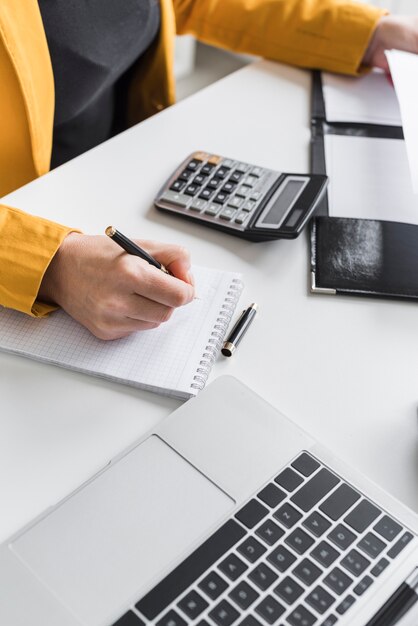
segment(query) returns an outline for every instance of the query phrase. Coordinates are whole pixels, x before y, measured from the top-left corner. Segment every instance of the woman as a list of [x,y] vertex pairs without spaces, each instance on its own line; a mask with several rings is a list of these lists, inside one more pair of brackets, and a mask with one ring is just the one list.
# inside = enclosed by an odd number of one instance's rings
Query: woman
[[[313,67],[355,75],[366,66],[386,67],[383,50],[390,47],[418,52],[418,18],[392,18],[383,11],[367,5],[343,0],[144,0],[86,0],[77,2],[41,0],[2,0],[0,7],[0,70],[2,90],[0,101],[0,197],[46,172],[52,164],[59,164],[174,102],[173,53],[175,34],[191,33],[205,42],[305,67]],[[169,318],[174,309],[189,302],[194,294],[188,253],[182,248],[149,242],[138,242],[168,268],[176,278],[164,275],[138,258],[121,253],[107,237],[87,236],[71,229],[0,204],[0,303],[34,316],[44,316],[59,305],[97,336],[107,340],[123,336],[133,331],[155,327]]]

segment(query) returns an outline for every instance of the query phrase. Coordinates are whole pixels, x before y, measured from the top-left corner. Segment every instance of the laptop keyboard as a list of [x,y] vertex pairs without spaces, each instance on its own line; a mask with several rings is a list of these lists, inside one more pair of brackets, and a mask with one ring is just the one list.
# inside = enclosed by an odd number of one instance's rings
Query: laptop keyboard
[[312,456],[303,452],[169,574],[112,626],[139,626],[151,622],[159,626],[184,626],[193,623],[197,626],[333,626],[371,588],[380,575],[413,539],[414,535]]

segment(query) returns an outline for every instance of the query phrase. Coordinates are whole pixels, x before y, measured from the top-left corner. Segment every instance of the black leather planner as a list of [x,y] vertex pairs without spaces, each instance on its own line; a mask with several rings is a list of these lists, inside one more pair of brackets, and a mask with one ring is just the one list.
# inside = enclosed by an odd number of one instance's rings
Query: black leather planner
[[[312,293],[335,294],[343,294],[410,299],[418,299],[418,226],[399,222],[349,218],[329,216],[328,196],[325,197],[311,222],[310,238],[311,246],[311,289]],[[328,134],[349,135],[403,139],[402,127],[345,122],[329,123],[326,118],[320,71],[314,73],[313,80],[311,130],[311,165],[313,173],[327,174],[326,169],[324,137]]]

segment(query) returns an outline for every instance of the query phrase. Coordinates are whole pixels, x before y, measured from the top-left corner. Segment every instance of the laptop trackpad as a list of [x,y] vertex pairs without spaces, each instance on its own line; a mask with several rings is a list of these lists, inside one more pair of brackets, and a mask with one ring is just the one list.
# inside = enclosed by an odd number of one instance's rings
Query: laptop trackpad
[[224,493],[159,438],[153,435],[65,502],[15,541],[11,547],[20,558],[82,622],[94,625],[113,621],[129,602],[134,603],[164,571],[170,565],[181,556],[233,508],[234,502]]

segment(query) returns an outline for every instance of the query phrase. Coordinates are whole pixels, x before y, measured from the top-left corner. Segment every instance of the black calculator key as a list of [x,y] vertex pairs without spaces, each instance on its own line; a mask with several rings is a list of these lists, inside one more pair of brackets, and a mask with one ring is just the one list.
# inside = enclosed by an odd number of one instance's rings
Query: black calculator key
[[199,594],[194,590],[192,590],[184,597],[178,602],[178,606],[188,617],[192,619],[196,619],[208,606],[208,602]]
[[186,626],[187,622],[174,610],[170,610],[169,612],[156,622],[156,626]]
[[273,590],[275,594],[276,594],[289,605],[294,604],[302,594],[304,590],[292,577],[286,576]]
[[234,554],[230,554],[227,558],[222,561],[218,566],[219,568],[230,580],[235,581],[248,567],[245,563]]
[[351,595],[349,595],[339,604],[341,605],[337,606],[336,611],[338,614],[342,615],[353,605],[355,601],[355,597]]
[[302,516],[300,512],[296,510],[293,506],[288,503],[286,503],[281,507],[274,513],[274,517],[282,524],[287,528],[290,528],[296,524]]
[[370,587],[373,582],[373,580],[370,576],[366,575],[353,589],[353,591],[356,595],[360,596]]
[[339,556],[339,552],[332,547],[329,543],[325,541],[321,541],[314,549],[311,554],[319,563],[325,567],[329,567]]
[[371,570],[371,574],[376,577],[377,577],[386,569],[389,564],[389,561],[385,558],[381,558]]
[[223,191],[229,194],[229,193],[233,192],[237,185],[234,183],[229,181],[227,182],[226,182],[222,188]]
[[288,622],[293,626],[312,626],[317,621],[315,616],[302,605],[299,605],[287,618]]
[[265,541],[268,545],[272,546],[283,536],[284,532],[279,526],[269,519],[256,529],[256,533],[259,537]]
[[317,537],[322,536],[328,529],[332,524],[326,519],[318,512],[314,511],[303,521],[303,525],[313,534]]
[[227,200],[229,196],[226,194],[222,192],[220,192],[215,196],[213,201],[219,204],[224,204]]
[[340,548],[343,550],[347,549],[353,542],[356,538],[356,535],[352,532],[345,526],[342,524],[338,524],[327,536],[327,538]]
[[259,593],[245,581],[241,581],[230,593],[229,596],[240,608],[245,609],[249,608],[259,597]]
[[144,622],[135,614],[131,611],[128,611],[126,614],[121,617],[118,621],[113,624],[113,626],[145,626]]
[[186,182],[178,179],[170,186],[170,189],[176,191],[180,191],[186,184]]
[[381,513],[380,509],[379,509],[367,500],[363,499],[343,520],[353,529],[360,533],[364,531]]
[[203,165],[200,171],[202,173],[207,175],[211,173],[213,170],[215,166],[216,165],[209,163],[205,163],[207,164]]
[[252,563],[258,560],[259,557],[266,552],[267,548],[263,545],[256,539],[250,536],[243,543],[239,545],[237,549],[239,553]]
[[342,559],[341,564],[343,567],[356,576],[361,575],[364,571],[370,564],[370,560],[361,555],[357,550],[353,549]]
[[295,551],[299,554],[303,554],[311,547],[314,542],[314,539],[308,535],[305,531],[300,528],[297,528],[289,534],[285,540],[288,545]]
[[309,559],[305,558],[294,568],[293,573],[304,583],[308,586],[312,585],[322,573],[322,570]]
[[[238,171],[234,171],[231,175],[229,179],[231,182],[235,182],[236,183],[240,181],[243,175],[242,173]],[[217,174],[219,177],[219,170]]]
[[325,577],[323,581],[331,590],[340,595],[350,586],[353,581],[351,577],[350,577],[337,567],[336,567]]
[[193,171],[185,169],[181,174],[180,173],[179,179],[185,181],[189,181],[189,180],[193,175]]
[[374,533],[368,532],[361,540],[358,544],[358,547],[364,552],[372,558],[376,558],[383,550],[387,545],[377,537]]
[[[213,190],[206,188],[200,192],[199,197],[200,198],[207,200],[211,198],[214,192]],[[186,191],[187,193],[187,190]]]
[[330,594],[322,587],[318,584],[305,599],[306,602],[319,613],[322,615],[330,608],[334,601],[334,597]]
[[192,159],[187,165],[187,169],[194,171],[198,169],[198,168],[202,162],[201,160],[197,159]]
[[255,499],[251,499],[235,516],[236,518],[249,529],[253,528],[256,525],[268,514],[268,509]]
[[213,610],[209,612],[209,617],[219,626],[229,626],[238,619],[240,615],[236,609],[226,600],[222,600]]
[[208,182],[207,186],[212,189],[216,189],[219,187],[220,183],[219,179],[213,178]]
[[207,178],[207,176],[200,173],[194,177],[193,182],[195,184],[200,185],[204,184]]
[[373,529],[385,539],[388,541],[392,541],[402,530],[402,526],[385,514],[378,522]]
[[253,569],[249,575],[249,579],[262,590],[265,591],[269,587],[277,580],[278,576],[275,572],[264,563],[261,563]]
[[342,483],[319,507],[319,509],[334,521],[338,519],[360,498],[360,494],[353,489],[348,484]]
[[286,498],[286,493],[277,487],[272,483],[270,483],[262,490],[258,494],[258,498],[262,500],[266,504],[272,508],[276,507],[282,500]]
[[271,552],[267,558],[269,562],[277,568],[281,572],[285,572],[296,559],[296,557],[288,550],[283,546],[279,546]]
[[184,193],[191,196],[195,195],[200,188],[199,186],[193,184],[189,184],[184,191]]
[[413,538],[412,534],[408,532],[406,532],[392,547],[388,552],[387,555],[391,558],[395,558],[406,546]]
[[210,599],[214,600],[220,596],[224,590],[228,587],[228,583],[222,578],[216,572],[212,571],[199,583],[199,587]]
[[305,512],[309,511],[317,503],[340,482],[337,477],[326,469],[324,467],[318,472],[295,493],[291,498],[294,503]]
[[288,491],[292,492],[303,482],[303,478],[300,475],[290,468],[286,468],[273,480],[277,483],[282,487]]
[[317,470],[320,464],[307,453],[302,453],[291,465],[306,477],[309,477],[313,472]]
[[261,623],[252,615],[247,615],[239,624],[238,626],[261,626]]
[[274,624],[285,611],[285,607],[276,600],[270,595],[268,595],[257,605],[255,609],[258,614],[269,624]]
[[229,172],[229,168],[226,168],[221,166],[216,172],[214,176],[221,180],[222,180],[227,176]]

